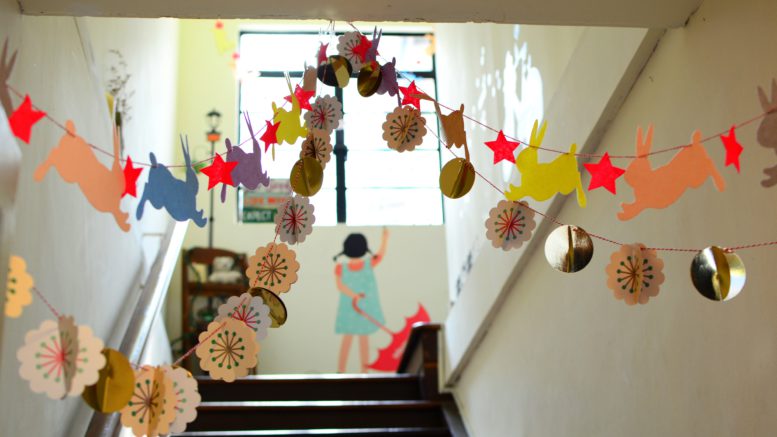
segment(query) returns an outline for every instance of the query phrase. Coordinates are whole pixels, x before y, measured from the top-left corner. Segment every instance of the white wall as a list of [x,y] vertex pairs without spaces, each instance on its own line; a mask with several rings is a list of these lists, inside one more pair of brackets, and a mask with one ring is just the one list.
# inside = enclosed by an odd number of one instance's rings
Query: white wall
[[[595,240],[595,257],[586,269],[572,276],[556,272],[547,265],[542,250],[543,235],[533,237],[541,241],[514,266],[518,272],[484,336],[454,384],[455,394],[473,436],[562,435],[566,436],[745,435],[772,435],[777,423],[773,411],[777,396],[773,375],[777,334],[774,310],[777,299],[772,290],[775,253],[768,248],[740,252],[749,272],[745,290],[733,301],[723,304],[707,301],[695,292],[687,274],[693,254],[661,253],[666,279],[659,295],[644,306],[629,307],[614,299],[606,284],[605,267],[617,247]],[[708,136],[761,112],[755,86],[768,85],[777,68],[773,52],[777,11],[772,0],[751,0],[736,3],[708,0],[683,28],[668,31],[604,135],[599,152],[634,154],[635,126],[656,122],[655,147],[686,143],[696,127]],[[581,210],[572,199],[564,203],[559,219],[618,240],[660,246],[704,247],[773,239],[774,192],[761,187],[762,169],[775,163],[774,153],[755,142],[756,123],[736,132],[744,147],[741,176],[724,164],[724,149],[717,139],[706,144],[708,152],[727,182],[727,191],[719,194],[710,183],[686,193],[677,204],[665,210],[651,210],[624,224],[615,218],[621,201],[631,201],[631,189],[620,180],[616,197],[601,189],[588,194],[589,207]],[[549,132],[577,121],[573,114],[566,120],[549,120]],[[652,158],[655,166],[668,162],[669,156]],[[590,109],[582,106],[573,109],[583,114]],[[449,228],[453,233],[466,230]]]
[[[175,23],[158,21],[130,23],[121,20],[107,26],[95,21],[77,21],[72,18],[20,17],[14,10],[15,2],[3,0],[0,23],[13,22],[11,39],[20,55],[10,83],[19,90],[30,94],[34,102],[58,120],[74,119],[80,135],[95,144],[111,148],[111,124],[105,101],[103,81],[98,77],[96,63],[88,55],[94,42],[94,54],[99,60],[105,48],[121,48],[131,61],[130,70],[136,77],[158,82],[148,88],[137,82],[137,123],[127,128],[126,137],[130,154],[141,156],[151,149],[170,157],[170,131],[162,125],[173,111],[174,89],[171,85],[175,66],[167,57],[177,49]],[[31,145],[22,144],[23,157],[17,197],[16,227],[10,251],[25,258],[38,286],[58,310],[74,316],[79,324],[87,324],[111,347],[118,348],[118,339],[111,340],[117,328],[115,324],[137,293],[134,283],[142,268],[141,234],[146,228],[134,222],[130,233],[121,232],[111,216],[94,210],[75,185],[64,183],[53,169],[40,184],[32,180],[32,173],[62,137],[62,131],[43,120],[34,128]],[[52,316],[36,298],[19,319],[6,321],[2,339],[0,435],[83,435],[84,420],[73,415],[83,404],[78,397],[57,402],[30,391],[27,382],[19,378],[16,351],[23,343],[24,334]],[[159,56],[153,64],[139,54],[150,50]],[[134,214],[135,199],[124,199],[124,209]],[[155,42],[150,48],[144,42]]]

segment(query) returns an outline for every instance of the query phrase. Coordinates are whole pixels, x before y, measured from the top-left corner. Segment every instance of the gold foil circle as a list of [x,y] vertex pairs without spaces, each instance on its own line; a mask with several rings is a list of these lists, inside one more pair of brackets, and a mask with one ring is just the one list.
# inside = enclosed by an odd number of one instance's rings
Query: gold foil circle
[[741,258],[735,253],[716,246],[710,246],[697,253],[691,264],[691,278],[695,287],[702,296],[715,301],[729,301],[738,295],[743,288],[746,280],[746,270]]
[[282,300],[270,290],[260,287],[254,287],[249,290],[249,293],[254,296],[259,296],[270,309],[271,327],[276,328],[281,326],[287,321],[287,310]]
[[114,413],[125,407],[130,400],[133,393],[135,376],[131,365],[125,356],[116,350],[105,348],[102,353],[106,359],[106,364],[99,372],[99,378],[96,384],[86,387],[82,394],[82,398],[86,404],[95,410],[104,413]]
[[447,163],[442,168],[439,180],[441,190],[444,195],[452,199],[457,199],[467,194],[471,189],[474,184],[475,176],[475,170],[473,165],[463,158],[455,158]]
[[369,97],[376,93],[382,81],[382,74],[380,66],[377,62],[373,61],[362,66],[358,76],[357,87],[359,94],[364,97]]
[[318,77],[321,82],[327,85],[340,88],[344,88],[348,85],[353,69],[350,63],[345,57],[338,55],[328,56],[327,62],[319,66],[317,72]]
[[559,227],[550,233],[546,240],[545,247],[545,255],[548,262],[554,269],[567,273],[571,273],[579,271],[586,267],[592,258],[594,250],[592,240],[586,231],[576,226],[564,225]]
[[323,181],[323,169],[321,164],[317,159],[309,157],[303,157],[293,165],[290,175],[290,183],[294,192],[300,195],[308,197],[315,195],[321,188]]

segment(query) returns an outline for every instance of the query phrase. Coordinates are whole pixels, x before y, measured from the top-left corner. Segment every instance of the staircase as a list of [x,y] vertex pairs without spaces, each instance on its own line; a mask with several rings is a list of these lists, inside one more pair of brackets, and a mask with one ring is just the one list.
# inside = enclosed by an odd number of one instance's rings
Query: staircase
[[198,376],[199,388],[203,402],[199,408],[197,417],[180,436],[299,436],[322,435],[371,436],[394,434],[405,436],[445,436],[466,437],[455,404],[449,395],[439,393],[437,378],[437,342],[439,325],[425,324],[414,326],[397,374],[367,375],[281,375],[253,376],[226,383]]

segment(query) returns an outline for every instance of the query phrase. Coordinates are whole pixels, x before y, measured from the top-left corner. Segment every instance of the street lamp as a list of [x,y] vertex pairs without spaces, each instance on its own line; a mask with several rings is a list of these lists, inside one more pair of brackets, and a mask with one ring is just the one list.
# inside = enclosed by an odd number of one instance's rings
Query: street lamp
[[[215,156],[215,143],[220,140],[221,132],[216,129],[220,126],[221,117],[221,113],[214,109],[206,114],[208,124],[210,127],[210,131],[206,132],[207,141],[209,141],[211,145],[211,157]],[[213,248],[213,232],[214,210],[214,190],[210,190],[210,217],[208,225],[209,226],[208,237],[208,247]]]

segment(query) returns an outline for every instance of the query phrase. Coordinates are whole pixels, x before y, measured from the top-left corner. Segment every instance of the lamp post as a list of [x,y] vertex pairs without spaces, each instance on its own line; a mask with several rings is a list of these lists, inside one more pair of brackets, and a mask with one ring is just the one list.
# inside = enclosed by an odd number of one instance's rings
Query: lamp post
[[[214,109],[207,113],[207,118],[210,129],[206,134],[207,139],[211,145],[211,157],[215,156],[215,143],[220,140],[221,132],[217,130],[219,126],[221,118],[221,113]],[[210,190],[210,216],[208,226],[209,227],[208,234],[208,247],[213,248],[213,232],[214,210],[214,190]]]

